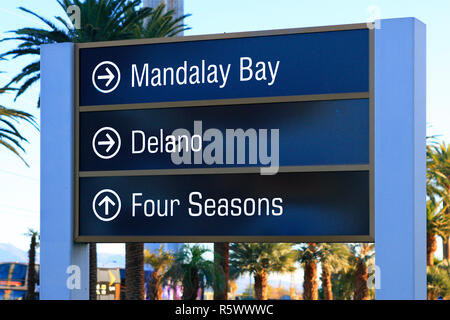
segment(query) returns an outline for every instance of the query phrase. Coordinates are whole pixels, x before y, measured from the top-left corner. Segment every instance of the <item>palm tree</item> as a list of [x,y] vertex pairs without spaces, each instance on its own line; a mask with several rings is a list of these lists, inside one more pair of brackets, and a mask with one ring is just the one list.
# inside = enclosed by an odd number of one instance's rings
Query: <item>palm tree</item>
[[[14,34],[14,36],[2,39],[1,41],[18,41],[19,45],[15,48],[1,54],[0,58],[3,59],[10,57],[14,60],[25,56],[29,56],[35,59],[27,65],[16,75],[12,79],[5,87],[16,91],[15,100],[23,94],[34,84],[40,80],[40,46],[44,44],[52,43],[69,42],[73,42],[73,36],[68,29],[61,29],[50,21],[23,7],[19,7],[20,10],[32,15],[38,19],[46,25],[46,29],[25,27],[9,32]],[[59,20],[64,21],[62,17],[55,17]],[[36,104],[39,106],[39,97]],[[11,86],[18,86],[17,88]]]
[[39,246],[39,232],[32,229],[28,229],[28,232],[24,235],[30,237],[30,248],[28,254],[29,258],[27,272],[27,287],[26,300],[35,300],[36,298],[35,292],[35,288],[38,277],[36,273],[35,256],[36,258],[36,250]]
[[351,252],[351,258],[352,262],[356,265],[355,276],[355,289],[354,300],[369,300],[369,289],[367,284],[368,280],[368,266],[374,263],[374,248],[375,248],[373,243],[362,243],[360,244],[353,244],[350,246]]
[[441,206],[442,202],[438,202],[434,198],[427,200],[427,266],[434,266],[434,254],[437,248],[437,243],[436,236],[440,236],[444,239],[449,237],[450,231],[450,216],[445,213],[447,208],[445,205],[445,207]]
[[[182,300],[196,300],[200,288],[211,287],[215,284],[217,275],[216,274],[213,262],[205,259],[204,254],[211,251],[198,245],[188,246],[190,245],[184,245],[180,251],[175,254],[175,261],[166,273],[164,277],[165,281],[174,283],[181,282],[183,290]],[[221,283],[221,280],[216,282]]]
[[304,270],[303,293],[303,300],[318,300],[318,295],[317,272],[317,264],[319,260],[320,256],[317,247],[317,243],[309,243],[301,246],[298,252],[297,260],[299,261],[302,266]]
[[183,32],[190,29],[190,28],[183,24],[184,19],[190,16],[190,14],[188,14],[178,18],[174,18],[175,16],[175,10],[171,9],[166,11],[164,4],[161,3],[159,6],[153,9],[152,14],[144,19],[143,24],[141,21],[137,24],[136,35],[137,38],[146,38],[169,37],[177,36]]
[[174,260],[174,256],[170,252],[164,251],[164,245],[162,244],[157,252],[151,252],[147,250],[144,250],[144,263],[151,265],[153,270],[150,277],[148,284],[148,295],[150,300],[162,300],[163,288],[163,279],[165,274],[172,264]]
[[339,272],[332,274],[331,278],[333,286],[332,288],[333,294],[333,299],[340,300],[352,300],[354,296],[355,288],[354,290],[355,284],[355,274],[356,270],[355,265],[349,264],[349,268],[345,271],[343,270]]
[[[164,3],[155,8],[141,8],[142,0],[130,0],[62,0],[57,1],[66,13],[69,7],[74,5],[80,8],[81,25],[79,29],[75,29],[68,16],[55,16],[54,22],[22,7],[18,9],[35,17],[45,24],[45,28],[22,28],[11,31],[14,36],[5,38],[1,41],[19,41],[19,46],[0,55],[0,59],[9,58],[15,59],[25,56],[35,57],[34,61],[25,66],[5,87],[17,86],[15,99],[19,97],[40,79],[40,46],[44,44],[68,42],[93,42],[155,37],[163,37],[174,36],[188,29],[182,22],[188,15],[175,19],[173,10],[169,10],[163,15]],[[151,24],[144,25],[145,19],[150,19]],[[38,98],[37,104],[38,108],[41,102]]]
[[[20,153],[21,152],[26,152],[22,145],[22,142],[27,142],[27,139],[20,134],[16,127],[17,123],[21,120],[23,120],[31,124],[37,129],[37,125],[34,118],[31,114],[21,111],[13,109],[10,109],[0,105],[0,145],[6,148],[11,151],[15,154],[28,166],[28,165]],[[0,90],[0,93],[5,92],[5,90]]]
[[249,273],[254,276],[254,287],[256,300],[267,300],[268,296],[268,275],[272,272],[290,272],[294,270],[294,265],[296,253],[292,248],[292,245],[287,243],[232,243],[230,246],[230,265],[233,269],[235,274],[243,275],[241,274]]
[[[443,202],[443,206],[447,208],[444,214],[450,216],[450,146],[444,142],[443,143],[427,145],[427,194],[430,199],[440,198]],[[443,236],[443,255],[444,259],[449,260],[450,251],[449,240],[449,234]]]
[[440,296],[446,298],[450,296],[450,265],[448,261],[449,260],[445,260],[434,266],[427,266],[427,300],[436,300]]
[[223,274],[224,276],[224,283],[220,285],[215,285],[214,290],[214,300],[227,300],[229,284],[229,243],[225,242],[218,242],[214,244],[214,260],[216,271],[216,273]]
[[331,277],[332,274],[343,271],[346,272],[349,268],[349,254],[350,256],[349,248],[347,245],[339,243],[323,243],[318,245],[319,251],[319,256],[321,264],[322,272],[322,286],[324,294],[324,300],[333,300],[332,284]]
[[[22,28],[12,31],[13,36],[0,41],[18,41],[19,43],[17,47],[0,55],[0,59],[10,58],[14,60],[26,56],[34,57],[34,61],[25,66],[2,90],[16,90],[15,100],[18,98],[40,79],[40,46],[51,43],[74,42],[89,42],[118,40],[155,37],[165,37],[174,36],[188,29],[183,23],[183,19],[189,15],[174,19],[174,10],[170,10],[164,13],[164,3],[155,8],[143,8],[141,0],[62,0],[58,1],[65,13],[69,7],[74,5],[80,7],[81,24],[79,30],[73,27],[68,16],[56,16],[52,21],[22,7],[18,9],[33,16],[45,24],[45,28]],[[4,140],[0,135],[0,143],[20,156],[10,143],[21,149],[18,139],[24,141],[15,129],[14,134],[9,134]],[[130,243],[126,247],[131,249],[134,254],[126,254],[129,259],[138,259],[127,261],[127,265],[133,268],[142,260],[135,252],[143,252],[142,245]],[[140,280],[142,274],[136,274],[134,279],[130,279],[127,286],[128,290],[134,290],[130,284],[144,284]],[[96,283],[96,269],[90,267],[90,284]],[[37,98],[37,106],[39,107],[41,99]],[[17,113],[15,117],[27,115]],[[130,292],[130,296],[141,296]],[[96,245],[92,245],[92,250],[96,249]],[[89,255],[95,257],[94,251]],[[130,277],[135,276],[128,271]],[[143,267],[142,261],[138,267]],[[138,291],[144,291],[142,286]],[[145,19],[150,22],[145,24]]]

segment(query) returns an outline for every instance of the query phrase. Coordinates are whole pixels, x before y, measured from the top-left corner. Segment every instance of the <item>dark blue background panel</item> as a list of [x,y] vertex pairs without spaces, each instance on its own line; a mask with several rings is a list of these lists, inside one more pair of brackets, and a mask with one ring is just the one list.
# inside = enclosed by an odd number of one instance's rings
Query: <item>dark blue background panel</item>
[[[80,236],[328,236],[351,235],[369,235],[369,173],[365,171],[346,172],[283,173],[272,176],[263,176],[256,174],[190,175],[80,178]],[[246,216],[242,214],[238,216],[206,216],[193,217],[188,214],[189,207],[196,213],[199,208],[189,203],[189,194],[195,191],[201,193],[203,202],[207,197],[217,201],[222,198],[228,199],[237,198],[243,199],[252,198],[282,198],[283,214],[280,216],[266,215],[265,207],[262,207],[262,215]],[[114,220],[105,222],[98,219],[93,212],[92,203],[96,194],[103,189],[111,189],[120,196],[122,209]],[[142,197],[138,198],[140,203],[147,199],[179,199],[180,205],[174,207],[173,216],[163,217],[145,217],[142,207],[136,208],[135,217],[132,217],[132,193],[142,193]],[[253,211],[248,202],[247,212]],[[196,203],[201,202],[194,197]]]
[[[164,129],[164,135],[172,134],[174,129],[184,128],[193,134],[194,121],[201,120],[203,124],[203,132],[210,128],[216,128],[225,134],[225,129],[279,129],[280,166],[369,164],[369,101],[365,99],[348,100],[281,103],[203,107],[194,107],[114,111],[86,112],[80,113],[80,171],[195,168],[249,166],[248,156],[245,165],[232,164],[189,164],[176,165],[171,160],[170,153],[155,153],[145,152],[137,154],[132,154],[132,130],[143,130],[147,136],[160,136],[160,129]],[[102,159],[93,152],[92,142],[95,132],[104,127],[112,127],[118,132],[122,139],[120,151],[112,159]],[[203,149],[210,142],[203,141]]]
[[[80,48],[79,53],[79,101],[82,106],[199,100],[321,94],[363,92],[369,91],[369,30],[354,30],[251,37],[243,38],[193,41],[169,43],[91,48]],[[188,63],[187,68],[194,66],[202,67],[202,60],[207,68],[211,64],[218,66],[222,64],[225,70],[230,63],[229,73],[226,84],[221,88],[220,75],[218,83],[178,84],[159,86],[146,85],[132,87],[132,65],[135,64],[140,76],[146,62],[150,78],[153,68],[162,69],[166,67],[177,68],[184,65],[184,60]],[[103,93],[96,89],[92,80],[93,72],[98,65],[106,60],[112,62],[120,69],[121,77],[120,82],[113,92]],[[248,57],[252,59],[254,72],[251,80],[241,81],[240,57]],[[256,65],[258,61],[265,62],[266,80],[256,80]],[[275,80],[271,86],[268,61],[271,61],[274,72],[276,61],[280,61]],[[105,65],[101,65],[97,71],[99,76],[108,76]],[[107,83],[108,77],[98,81],[103,85]],[[110,73],[115,74],[115,68],[110,66]],[[109,87],[113,87],[117,78],[114,78]]]

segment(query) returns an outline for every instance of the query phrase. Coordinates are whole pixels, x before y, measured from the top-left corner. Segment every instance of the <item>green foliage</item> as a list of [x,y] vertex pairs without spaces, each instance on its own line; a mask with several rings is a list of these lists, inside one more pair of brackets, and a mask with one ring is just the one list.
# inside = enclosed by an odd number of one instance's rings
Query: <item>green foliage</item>
[[334,273],[342,271],[347,271],[350,267],[349,262],[350,252],[349,248],[346,244],[338,243],[319,243],[318,246],[318,253],[319,259],[322,265],[327,265],[328,269],[331,273]]
[[[174,36],[188,28],[181,23],[188,15],[175,19],[173,9],[164,14],[165,8],[163,3],[156,8],[142,8],[142,0],[88,0],[84,1],[76,0],[61,0],[58,1],[66,12],[67,8],[74,5],[80,7],[80,14],[81,22],[80,29],[74,29],[68,22],[67,18],[56,17],[64,26],[75,42],[89,42],[133,39],[138,38],[167,37]],[[145,23],[148,21],[153,23]]]
[[18,123],[22,120],[31,124],[37,128],[37,124],[34,117],[30,114],[25,112],[0,106],[0,145],[4,147],[9,150],[15,154],[28,166],[28,165],[20,153],[26,151],[22,145],[23,142],[27,142],[27,139],[23,136],[20,133],[16,127]]
[[[290,291],[285,289],[281,286],[277,287],[274,287],[268,284],[267,289],[268,299],[273,299],[278,300],[282,298],[284,296],[290,296]],[[240,300],[255,300],[255,290],[253,289],[253,285],[248,284],[245,288],[241,295],[239,296]]]
[[427,145],[427,194],[428,198],[427,205],[427,232],[435,236],[437,235],[445,239],[450,236],[450,215],[447,214],[448,206],[450,202],[450,146],[444,142],[439,144],[433,143]]
[[[16,91],[15,100],[25,92],[40,79],[40,46],[44,44],[66,42],[72,42],[73,38],[69,29],[60,27],[48,20],[25,8],[21,7],[19,9],[24,12],[33,16],[45,24],[45,28],[35,28],[27,27],[18,29],[13,31],[8,31],[14,36],[5,38],[0,41],[18,41],[19,43],[17,47],[1,54],[0,57],[2,59],[10,58],[13,60],[28,56],[35,59],[27,65],[5,85],[5,88],[11,88]],[[37,104],[39,105],[39,99]]]
[[214,284],[223,283],[222,279],[216,283],[216,277],[217,275],[215,271],[214,263],[204,258],[204,254],[211,251],[199,245],[190,246],[185,244],[180,251],[176,253],[174,262],[164,276],[165,282],[181,283],[183,287],[183,295],[185,296],[188,291],[190,296],[197,294],[195,291],[200,287],[213,287]]
[[318,262],[320,258],[320,253],[319,251],[316,243],[309,243],[305,244],[301,244],[298,251],[297,252],[297,261],[303,266],[311,262]]
[[449,203],[450,197],[450,146],[444,142],[439,144],[433,143],[427,145],[427,196],[432,200],[437,202],[436,198],[440,198],[445,203]]
[[374,264],[375,256],[375,244],[371,243],[357,243],[353,244],[349,244],[350,252],[351,253],[350,258],[350,262],[354,264],[357,262],[361,261],[367,267]]
[[434,199],[429,199],[426,204],[427,206],[427,232],[433,235],[437,235],[442,237],[443,239],[447,238],[450,234],[450,215],[446,215],[447,206],[441,206],[442,202],[438,202]]
[[162,250],[164,249],[164,245],[162,244],[157,252],[151,252],[148,250],[144,250],[144,264],[148,264],[152,267],[154,272],[158,272],[160,274],[164,274],[170,267],[173,263],[174,261],[174,257],[170,252]]
[[255,299],[255,290],[253,289],[253,285],[248,284],[246,288],[244,290],[240,296],[241,299],[247,300],[251,300]]
[[336,300],[349,300],[353,299],[355,288],[355,280],[354,282],[355,274],[355,268],[351,268],[346,272],[342,271],[331,275],[332,288],[333,294],[333,298]]
[[363,299],[374,299],[375,295],[375,291],[374,288],[369,288],[368,281],[370,276],[373,276],[374,271],[375,259],[375,247],[374,243],[359,243],[355,244],[349,244],[351,254],[350,257],[350,262],[355,268],[354,276],[355,284],[355,290],[354,299],[358,300]]
[[294,271],[294,264],[296,253],[292,248],[292,245],[287,243],[232,243],[230,246],[230,277],[235,278],[239,275],[246,273],[254,274],[262,271],[271,272],[289,272]]
[[176,18],[174,16],[175,12],[174,9],[165,11],[164,4],[161,3],[158,7],[154,8],[151,13],[150,16],[145,19],[145,23],[140,22],[136,24],[137,27],[135,31],[137,38],[146,38],[169,37],[175,36],[184,31],[191,29],[182,23],[184,19],[190,16],[189,14]]
[[[4,38],[0,41],[18,41],[19,43],[16,48],[0,54],[0,59],[10,58],[15,59],[26,56],[35,57],[34,61],[24,67],[5,87],[16,90],[15,100],[25,92],[40,79],[40,46],[51,43],[74,42],[90,42],[120,40],[156,37],[167,37],[174,36],[188,29],[182,22],[188,15],[175,19],[173,10],[164,13],[164,5],[162,4],[156,8],[142,8],[142,0],[58,0],[62,8],[66,13],[69,6],[79,6],[81,22],[80,29],[76,29],[72,24],[68,15],[54,17],[54,22],[20,6],[19,10],[31,15],[44,24],[44,28],[36,28],[26,27],[11,31],[13,36]],[[145,24],[148,19],[149,24]],[[38,108],[40,103],[38,98]]]
[[[323,262],[328,263],[333,266],[329,268],[332,273],[331,278],[333,297],[334,300],[350,300],[354,299],[355,291],[355,280],[358,261],[362,261],[365,266],[367,267],[374,264],[374,244],[353,243],[355,244],[319,244],[319,259]],[[369,295],[372,299],[374,295],[374,290],[369,290]],[[333,260],[327,258],[330,249],[332,254]],[[329,250],[327,246],[332,246]]]
[[444,261],[439,264],[432,266],[427,267],[427,288],[429,296],[434,300],[440,296],[444,298],[450,297],[450,266],[448,261]]
[[40,245],[40,235],[39,231],[35,230],[31,228],[29,228],[25,234],[24,232],[24,235],[30,238],[34,237],[36,242],[35,243],[36,248],[38,248]]

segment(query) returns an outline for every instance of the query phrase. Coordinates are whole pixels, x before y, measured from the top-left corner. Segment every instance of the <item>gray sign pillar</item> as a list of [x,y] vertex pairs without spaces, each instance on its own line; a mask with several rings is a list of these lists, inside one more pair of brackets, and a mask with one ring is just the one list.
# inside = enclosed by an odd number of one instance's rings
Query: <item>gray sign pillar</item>
[[77,244],[73,243],[74,169],[74,149],[73,145],[74,123],[74,46],[70,43],[46,45],[41,47],[41,60],[40,64],[41,72],[41,240],[40,263],[40,299],[89,299],[89,293],[89,257],[87,244]]
[[375,248],[377,271],[377,282],[376,299],[426,299],[426,159],[425,155],[426,117],[426,29],[423,23],[413,18],[381,20],[380,28],[375,30],[375,81],[374,85],[375,101]]

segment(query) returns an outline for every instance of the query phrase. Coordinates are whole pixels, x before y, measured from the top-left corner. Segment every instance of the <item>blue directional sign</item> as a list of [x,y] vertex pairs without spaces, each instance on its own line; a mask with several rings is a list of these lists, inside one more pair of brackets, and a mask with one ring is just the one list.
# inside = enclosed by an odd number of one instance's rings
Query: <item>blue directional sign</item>
[[[221,236],[228,236],[232,242],[250,236],[262,238],[269,236],[271,240],[310,236],[332,236],[336,239],[346,236],[360,236],[369,233],[369,181],[368,172],[311,172],[307,173],[281,173],[271,176],[263,176],[256,174],[192,175],[130,177],[107,177],[81,178],[80,187],[84,190],[80,199],[80,233],[85,236],[121,237],[140,236],[153,238],[162,237],[169,241],[170,237]],[[92,206],[94,206],[96,214],[92,214]]]
[[[240,128],[250,133],[254,129],[256,140],[261,138],[258,133],[258,129],[268,129],[268,140],[272,130],[279,130],[279,166],[369,164],[369,99],[355,99],[351,100],[300,102],[203,107],[127,110],[104,112],[85,112],[80,115],[80,170],[84,171],[200,168],[263,166],[271,164],[263,164],[258,156],[253,163],[249,161],[239,164],[237,160],[237,152],[234,152],[233,161],[227,161],[225,152],[220,156],[215,156],[213,162],[204,161],[194,162],[195,158],[203,158],[209,147],[217,142],[207,136],[211,129],[219,130],[224,138],[220,145],[224,151],[228,142],[237,145],[240,139],[234,135],[227,137],[227,130]],[[179,163],[172,161],[172,153],[164,150],[165,139],[179,128],[186,128],[193,136],[194,132],[202,137],[202,151],[192,152],[190,161]],[[149,147],[149,140],[158,143]],[[246,152],[246,161],[250,157]]]
[[76,221],[75,240],[101,242],[151,241],[369,241],[373,239],[373,98],[370,87],[373,40],[366,25],[286,30],[262,33],[82,44],[76,44],[76,118],[75,129]]
[[133,45],[90,47],[84,47],[79,50],[79,74],[80,106],[109,105],[158,102],[243,98],[364,92],[369,91],[369,29],[364,29],[332,32],[297,33],[281,35],[228,38],[203,41],[186,41]]

